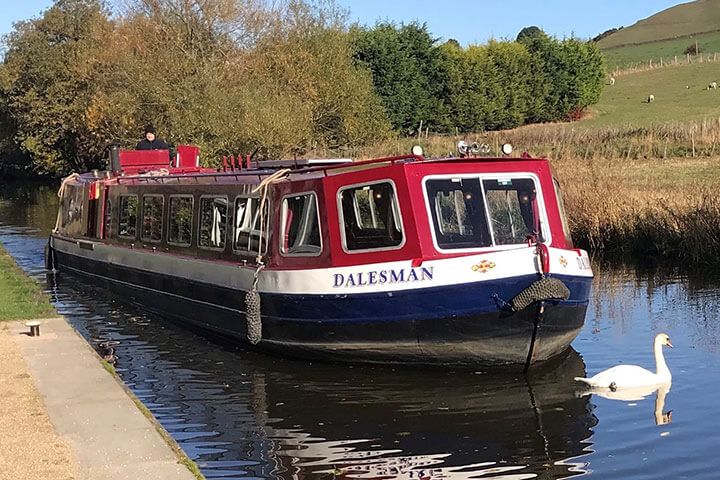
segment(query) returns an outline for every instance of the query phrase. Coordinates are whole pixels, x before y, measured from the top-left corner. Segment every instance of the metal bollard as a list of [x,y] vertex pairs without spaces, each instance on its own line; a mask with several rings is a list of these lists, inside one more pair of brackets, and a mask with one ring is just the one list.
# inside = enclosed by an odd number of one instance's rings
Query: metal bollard
[[30,329],[29,332],[29,336],[40,336],[40,327],[41,323],[38,321],[29,321],[24,324]]

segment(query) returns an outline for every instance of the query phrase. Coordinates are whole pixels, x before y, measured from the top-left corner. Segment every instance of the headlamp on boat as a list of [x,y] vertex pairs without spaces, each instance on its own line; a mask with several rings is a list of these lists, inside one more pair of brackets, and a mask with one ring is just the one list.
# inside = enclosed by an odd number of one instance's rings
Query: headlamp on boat
[[457,149],[459,153],[461,158],[470,155],[486,154],[490,152],[490,145],[483,143],[474,142],[471,144],[467,144],[465,141],[461,140],[457,144]]
[[504,155],[508,156],[513,153],[513,148],[511,144],[510,143],[506,143],[502,145],[501,150]]

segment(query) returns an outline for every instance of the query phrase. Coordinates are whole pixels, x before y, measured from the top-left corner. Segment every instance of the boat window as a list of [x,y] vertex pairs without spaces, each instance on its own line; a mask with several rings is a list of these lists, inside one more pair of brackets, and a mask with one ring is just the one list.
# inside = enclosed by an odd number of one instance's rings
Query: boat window
[[348,251],[390,248],[400,246],[403,241],[402,225],[399,216],[399,208],[393,185],[389,181],[375,184],[351,187],[341,190],[340,198],[345,247]]
[[459,178],[457,179],[435,179],[426,181],[426,188],[430,204],[430,209],[437,241],[439,247],[445,249],[472,248],[492,246],[492,240],[485,217],[485,210],[479,178]]
[[193,202],[194,200],[192,196],[170,196],[169,205],[169,218],[168,243],[177,246],[190,246],[192,235]]
[[494,179],[458,178],[427,179],[426,190],[437,244],[440,249],[461,249],[520,244],[526,243],[528,236],[540,230],[539,218],[534,180],[528,178],[507,178]]
[[315,194],[309,193],[288,197],[283,200],[281,233],[282,231],[281,253],[289,255],[318,255],[321,251],[321,244],[317,200]]
[[[260,237],[260,208],[259,210],[260,199],[256,197],[238,197],[235,202],[235,232],[233,249],[238,252],[258,252]],[[268,204],[266,203],[265,208],[266,230],[263,236],[263,251],[266,244],[268,234],[267,227],[267,220]]]
[[234,250],[249,251],[249,240],[250,232],[254,223],[254,215],[256,210],[254,204],[260,200],[256,198],[244,198],[238,197],[235,202],[235,221]]
[[138,199],[137,195],[120,195],[119,200],[119,222],[118,237],[132,238],[132,239],[136,238],[137,213]]
[[103,213],[104,217],[103,238],[111,238],[112,228],[112,224],[113,204],[111,200],[111,197],[108,192],[105,196],[105,204]]
[[82,223],[84,192],[84,187],[77,185],[66,185],[63,193],[62,204],[61,227],[64,232],[71,234],[82,234]]
[[539,230],[537,211],[534,182],[530,179],[507,178],[501,179],[483,180],[483,186],[495,245],[526,244],[528,236]]
[[200,216],[199,239],[198,245],[202,248],[223,250],[225,245],[227,218],[227,204],[228,202],[226,197],[201,197],[200,202]]
[[160,195],[143,195],[143,214],[141,239],[145,241],[156,243],[160,242],[162,237],[162,223],[164,203],[164,198]]

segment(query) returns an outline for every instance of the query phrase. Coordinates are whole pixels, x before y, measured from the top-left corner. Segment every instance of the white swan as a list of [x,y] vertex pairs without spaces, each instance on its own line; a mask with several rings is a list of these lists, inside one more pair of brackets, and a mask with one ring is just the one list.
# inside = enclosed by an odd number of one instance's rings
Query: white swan
[[622,365],[616,366],[601,372],[590,378],[575,377],[575,380],[585,383],[594,388],[606,388],[611,390],[642,387],[670,383],[672,379],[671,374],[664,359],[661,346],[666,345],[673,348],[668,335],[664,333],[660,333],[655,337],[654,344],[654,351],[657,369],[656,373],[651,372],[641,367],[634,365]]

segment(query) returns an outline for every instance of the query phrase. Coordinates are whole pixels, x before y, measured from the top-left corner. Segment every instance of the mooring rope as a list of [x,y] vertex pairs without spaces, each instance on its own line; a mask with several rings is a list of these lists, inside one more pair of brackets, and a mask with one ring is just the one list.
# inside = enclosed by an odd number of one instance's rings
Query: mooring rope
[[258,249],[258,254],[255,261],[260,265],[262,262],[263,252],[262,246],[263,235],[265,228],[265,207],[267,200],[270,185],[278,182],[282,180],[290,173],[291,169],[280,169],[262,180],[259,185],[252,190],[252,193],[260,192],[260,231]]
[[263,236],[265,228],[265,206],[267,201],[270,185],[278,182],[284,179],[289,173],[291,169],[281,169],[263,179],[257,187],[253,189],[252,193],[260,192],[260,228],[258,248],[258,253],[256,259],[257,267],[255,272],[251,289],[247,291],[245,302],[245,309],[247,325],[247,337],[251,344],[256,344],[260,342],[262,338],[261,301],[257,287],[260,273],[265,267],[263,256],[268,247],[263,248]]
[[66,185],[80,177],[80,174],[74,172],[62,179],[62,181],[57,194],[60,199],[61,208],[58,208],[58,212],[54,229],[53,228],[53,233],[58,233],[60,227],[62,215],[62,199],[64,195],[66,189]]

